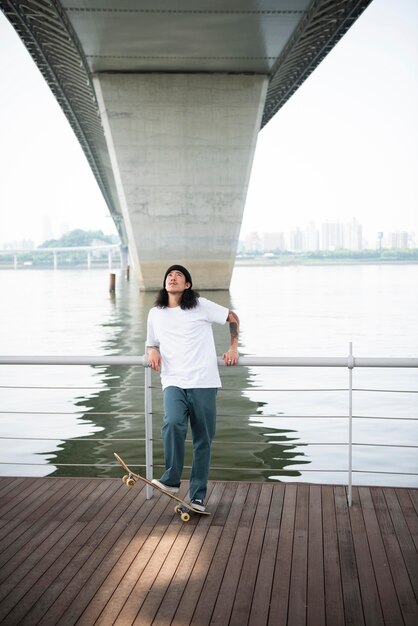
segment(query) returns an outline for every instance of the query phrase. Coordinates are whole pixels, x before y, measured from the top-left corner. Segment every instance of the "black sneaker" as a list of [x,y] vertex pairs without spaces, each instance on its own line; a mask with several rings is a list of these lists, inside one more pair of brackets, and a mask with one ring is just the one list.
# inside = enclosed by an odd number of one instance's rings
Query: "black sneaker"
[[200,511],[204,512],[206,509],[203,499],[195,499],[191,500],[191,503],[194,508]]

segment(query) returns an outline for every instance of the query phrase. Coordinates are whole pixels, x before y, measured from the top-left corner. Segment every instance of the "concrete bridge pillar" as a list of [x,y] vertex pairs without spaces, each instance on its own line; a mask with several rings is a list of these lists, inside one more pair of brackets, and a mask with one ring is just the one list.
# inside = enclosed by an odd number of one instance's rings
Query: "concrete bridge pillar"
[[196,74],[103,74],[94,76],[94,82],[129,242],[129,254],[142,290],[160,289],[165,269],[172,263],[182,263],[190,269],[196,289],[229,289],[253,157],[267,89],[267,77],[258,75]]

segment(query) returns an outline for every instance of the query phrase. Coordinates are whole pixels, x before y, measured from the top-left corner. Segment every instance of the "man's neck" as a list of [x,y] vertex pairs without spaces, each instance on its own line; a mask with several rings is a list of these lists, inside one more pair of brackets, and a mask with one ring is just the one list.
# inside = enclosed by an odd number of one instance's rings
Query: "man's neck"
[[168,307],[170,308],[174,308],[180,306],[181,301],[183,293],[168,293]]

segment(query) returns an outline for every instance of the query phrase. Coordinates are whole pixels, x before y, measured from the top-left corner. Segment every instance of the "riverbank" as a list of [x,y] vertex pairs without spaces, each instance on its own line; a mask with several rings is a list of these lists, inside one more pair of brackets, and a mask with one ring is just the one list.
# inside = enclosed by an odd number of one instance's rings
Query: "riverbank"
[[262,266],[293,266],[297,265],[304,266],[324,266],[379,265],[418,265],[418,259],[373,258],[368,259],[366,258],[353,259],[347,258],[318,258],[287,256],[283,256],[271,258],[269,257],[258,256],[254,257],[237,258],[235,261],[235,266],[249,267]]

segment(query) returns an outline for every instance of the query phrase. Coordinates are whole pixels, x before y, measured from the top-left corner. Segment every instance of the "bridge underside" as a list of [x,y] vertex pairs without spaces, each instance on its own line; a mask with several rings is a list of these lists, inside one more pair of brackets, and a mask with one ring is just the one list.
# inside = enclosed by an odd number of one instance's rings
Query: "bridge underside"
[[371,0],[295,0],[291,3],[281,0],[184,0],[180,4],[167,0],[155,0],[151,5],[141,0],[107,1],[0,0],[0,6],[19,34],[46,79],[79,139],[118,229],[123,244],[127,246],[142,289],[159,289],[164,268],[175,261],[189,266],[197,289],[227,289],[230,283],[257,134],[304,81],[368,5]]
[[165,269],[174,262],[185,264],[191,271],[195,285],[202,289],[227,289],[230,283],[249,175],[264,102],[267,79],[262,76],[199,74],[103,74],[96,75],[94,81],[123,216],[134,266],[139,269],[140,284],[145,289],[160,289]]

